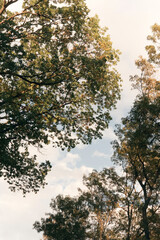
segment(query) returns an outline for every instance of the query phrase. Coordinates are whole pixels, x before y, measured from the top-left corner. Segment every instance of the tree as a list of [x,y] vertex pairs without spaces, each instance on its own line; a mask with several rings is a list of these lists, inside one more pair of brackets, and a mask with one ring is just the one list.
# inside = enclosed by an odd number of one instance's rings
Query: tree
[[[113,222],[112,221],[114,211],[117,206],[118,200],[118,194],[116,193],[116,189],[114,189],[115,185],[114,181],[117,181],[118,176],[114,170],[115,169],[105,169],[98,173],[95,169],[89,176],[84,176],[83,178],[83,182],[86,187],[87,187],[87,190],[81,191],[81,197],[85,203],[87,209],[89,213],[90,231],[90,239],[97,239],[101,240],[104,239],[108,239],[112,233],[110,226]],[[110,188],[109,186],[110,183]]]
[[84,182],[85,190],[79,189],[79,195],[76,197],[64,197],[59,195],[54,199],[51,202],[52,213],[47,214],[48,218],[42,218],[40,222],[35,222],[34,227],[38,232],[43,232],[43,237],[47,240],[59,239],[63,240],[68,239],[81,239],[104,240],[113,239],[111,240],[125,239],[129,240],[136,239],[137,225],[139,224],[138,211],[137,205],[141,199],[138,192],[135,189],[134,183],[126,176],[119,176],[113,168],[106,168],[99,172],[95,170],[87,176],[84,176],[83,181]]
[[53,198],[50,205],[52,209],[52,213],[51,214],[47,214],[48,216],[46,219],[42,218],[41,221],[41,225],[39,222],[35,222],[34,227],[39,232],[43,232],[44,239],[45,238],[49,240],[65,240],[69,239],[74,240],[85,240],[86,238],[86,231],[89,227],[87,220],[88,214],[89,214],[80,198],[75,198],[67,196],[65,197],[58,195],[54,200]]
[[119,138],[119,142],[114,143],[115,152],[114,157],[114,162],[119,163],[123,165],[126,172],[132,176],[138,182],[141,189],[143,193],[143,200],[139,208],[142,215],[142,234],[145,233],[145,239],[152,239],[149,225],[151,224],[148,218],[150,214],[150,210],[152,209],[156,211],[158,210],[158,194],[160,186],[160,175],[159,146],[159,121],[158,123],[160,108],[160,103],[157,101],[151,103],[148,98],[143,98],[140,100],[135,102],[134,106],[131,111],[128,117],[123,119],[123,127],[117,130],[117,134]]
[[156,24],[155,23],[152,27],[152,34],[147,37],[148,40],[152,41],[152,45],[147,45],[145,49],[146,49],[148,55],[148,59],[144,59],[142,56],[136,61],[136,65],[138,69],[139,69],[141,73],[139,77],[139,75],[131,76],[130,80],[133,82],[133,87],[139,90],[141,94],[139,95],[142,96],[147,97],[151,100],[153,100],[160,97],[160,83],[159,76],[160,56],[159,50],[160,34],[160,25]]
[[[116,131],[119,140],[113,142],[114,154],[112,159],[115,164],[120,164],[123,170],[120,177],[113,168],[108,169],[104,169],[100,172],[94,171],[88,176],[84,176],[84,184],[87,190],[80,190],[80,197],[88,213],[87,218],[90,227],[85,231],[86,239],[97,239],[104,240],[109,239],[116,240],[120,239],[131,240],[159,240],[160,230],[160,204],[159,200],[160,186],[160,121],[160,105],[159,84],[158,71],[157,67],[159,63],[158,60],[153,62],[149,54],[149,59],[147,60],[141,57],[136,63],[141,72],[140,76],[137,75],[131,78],[134,88],[138,88],[140,92],[131,109],[127,117],[122,119],[122,126],[118,125]],[[41,228],[47,223],[43,218],[42,224],[38,223]],[[45,239],[50,239],[48,234]]]
[[152,35],[149,35],[147,39],[151,41],[153,43],[151,44],[146,46],[146,50],[148,54],[149,60],[151,62],[154,64],[156,65],[154,66],[159,66],[160,60],[159,45],[160,37],[159,32],[160,34],[160,25],[159,25],[155,23],[152,27]]
[[[159,63],[159,55],[154,44],[146,47],[149,56],[148,60],[141,58],[135,62],[141,73],[140,77],[137,75],[130,78],[132,79],[134,88],[138,88],[140,90],[140,94],[134,104],[128,116],[122,120],[123,127],[119,126],[116,133],[120,140],[114,142],[115,153],[113,159],[115,163],[119,163],[123,166],[125,171],[132,176],[139,185],[142,192],[141,197],[142,197],[142,201],[139,207],[139,211],[141,214],[141,221],[140,225],[141,231],[138,239],[144,239],[148,240],[153,239],[159,239],[159,222],[157,217],[159,213],[159,202],[158,197],[160,189],[160,130],[160,121],[159,123],[160,115],[160,85],[158,69]],[[148,38],[153,41],[158,47],[157,38],[159,39],[160,28],[156,25],[153,26],[153,36]]]
[[40,148],[52,141],[53,146],[69,150],[81,142],[85,144],[91,143],[92,139],[101,138],[103,130],[108,127],[109,120],[111,119],[109,111],[114,107],[119,96],[119,86],[120,76],[113,67],[117,62],[119,53],[112,48],[112,44],[108,35],[106,35],[106,29],[99,28],[99,22],[98,17],[88,17],[89,11],[85,4],[84,0],[32,0],[28,1],[24,0],[22,11],[14,13],[7,10],[9,6],[19,0],[14,0],[8,1],[0,0],[0,53],[1,57],[0,72],[0,142],[1,146],[0,159],[0,175],[9,182],[12,190],[16,188],[21,190],[25,193],[31,191],[37,192],[40,186],[45,184],[45,177],[51,166],[49,162],[39,164],[36,160],[36,156],[30,156],[29,151],[29,146],[35,146]]

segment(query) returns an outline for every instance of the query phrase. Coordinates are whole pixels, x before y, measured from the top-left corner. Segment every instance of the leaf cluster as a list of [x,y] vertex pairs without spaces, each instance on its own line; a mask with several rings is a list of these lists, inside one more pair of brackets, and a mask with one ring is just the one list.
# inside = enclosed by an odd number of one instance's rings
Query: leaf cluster
[[[24,1],[22,11],[14,13],[7,10],[9,5],[17,1],[1,1],[0,20],[0,54],[1,58],[0,71],[0,140],[2,148],[1,157],[1,169],[5,168],[10,176],[10,163],[17,173],[18,179],[24,176],[31,176],[26,167],[37,165],[34,157],[28,157],[29,151],[29,146],[35,146],[40,148],[51,141],[54,147],[60,147],[62,150],[66,148],[69,150],[74,147],[80,142],[87,144],[91,143],[93,139],[101,138],[104,129],[106,129],[111,118],[110,114],[110,110],[114,107],[119,96],[120,88],[119,89],[120,76],[113,67],[118,60],[119,53],[112,48],[112,44],[104,29],[100,29],[98,17],[89,17],[89,11],[84,0],[61,1],[37,0]],[[40,174],[43,183],[45,174]],[[45,165],[46,173],[49,165]],[[29,158],[34,164],[29,164]],[[2,169],[0,175],[4,175]],[[36,178],[32,172],[32,178]],[[14,178],[15,174],[12,174],[13,180]],[[9,182],[14,184],[14,180]]]

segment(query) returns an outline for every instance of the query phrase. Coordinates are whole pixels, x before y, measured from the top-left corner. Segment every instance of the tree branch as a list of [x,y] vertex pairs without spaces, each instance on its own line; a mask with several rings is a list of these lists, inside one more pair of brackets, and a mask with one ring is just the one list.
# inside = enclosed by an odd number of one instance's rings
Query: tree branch
[[147,176],[144,163],[141,158],[139,154],[137,154],[139,160],[142,165],[144,177],[145,177],[146,181],[147,182],[150,189],[151,190],[153,190],[153,188],[149,182],[148,176]]
[[[28,13],[32,13],[27,11],[32,8],[33,7],[34,7],[39,4],[42,0],[39,0],[38,2],[33,5],[30,6],[24,9],[22,12],[13,14],[12,16],[8,18],[1,21],[0,24],[4,24],[3,23],[12,19],[16,17],[16,16],[23,15]],[[7,2],[9,3],[5,4],[6,1],[4,0],[4,3],[0,11],[0,15],[3,13],[8,6],[18,1],[19,0],[12,0]]]
[[37,82],[28,80],[26,77],[19,74],[13,74],[11,75],[16,76],[27,82],[31,84],[34,84],[40,86],[50,86],[58,84],[64,82],[64,80],[60,80],[52,82]]
[[7,7],[14,3],[18,1],[19,0],[8,0],[8,2],[5,1],[7,0],[4,0],[3,3],[3,5],[1,9],[0,10],[0,15],[2,15],[4,11],[5,11]]
[[[50,86],[58,84],[64,82],[64,80],[59,80],[52,82],[40,82],[32,81],[27,78],[32,77],[38,76],[38,73],[37,75],[29,76],[24,76],[16,73],[6,72],[0,72],[0,75],[4,75],[9,74],[13,76],[19,77],[20,78],[26,82],[31,83],[29,84],[34,84],[40,86]],[[41,75],[40,73],[39,76]]]

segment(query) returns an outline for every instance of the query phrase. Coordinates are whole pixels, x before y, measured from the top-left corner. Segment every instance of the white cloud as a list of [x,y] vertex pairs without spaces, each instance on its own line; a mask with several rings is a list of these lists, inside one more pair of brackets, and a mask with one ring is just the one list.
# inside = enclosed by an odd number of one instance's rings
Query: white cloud
[[103,134],[103,138],[107,140],[112,141],[116,139],[116,134],[115,136],[114,129],[111,127],[109,127],[109,128],[105,130]]
[[74,196],[78,194],[78,187],[83,188],[82,178],[84,174],[88,174],[93,169],[82,165],[79,169],[76,165],[77,161],[80,161],[80,156],[77,154],[67,153],[62,159],[60,153],[60,152],[55,149],[52,149],[49,155],[49,159],[52,160],[53,154],[54,156],[55,163],[51,172],[48,174],[47,179],[48,184],[45,188],[40,190],[37,194],[29,193],[24,199],[21,193],[18,192],[14,193],[10,192],[8,188],[8,184],[1,179],[0,180],[0,207],[0,217],[1,215],[0,224],[0,239],[8,240],[12,239],[17,240],[26,240],[31,239],[38,240],[40,239],[40,235],[36,233],[37,232],[31,228],[33,228],[33,224],[36,220],[40,220],[42,216],[43,218],[46,212],[50,212],[51,210],[49,207],[52,198],[59,194]]
[[72,166],[76,166],[77,160],[78,162],[80,160],[80,156],[77,154],[67,153],[66,157],[62,160],[62,161],[68,164],[71,164]]
[[[82,165],[79,169],[76,165],[77,161],[80,161],[80,156],[77,154],[67,153],[65,157],[61,160],[56,162],[54,168],[53,166],[53,171],[49,174],[48,179],[49,179],[49,183],[53,186],[61,183],[63,186],[63,192],[65,192],[66,194],[69,189],[72,190],[68,192],[68,194],[74,195],[72,193],[75,192],[75,188],[79,187],[78,183],[82,182],[82,179],[83,175],[88,173],[92,171],[92,169]],[[74,191],[73,190],[73,187],[70,186],[74,186]]]
[[108,158],[111,156],[102,152],[96,151],[93,153],[93,156],[97,157]]
[[48,160],[53,163],[54,162],[58,160],[60,155],[60,150],[59,148],[55,148],[51,145],[53,144],[48,144],[50,145],[44,145],[44,147],[43,148],[38,150],[38,149],[34,147],[30,147],[30,155],[37,155],[37,160],[41,162],[42,161]]

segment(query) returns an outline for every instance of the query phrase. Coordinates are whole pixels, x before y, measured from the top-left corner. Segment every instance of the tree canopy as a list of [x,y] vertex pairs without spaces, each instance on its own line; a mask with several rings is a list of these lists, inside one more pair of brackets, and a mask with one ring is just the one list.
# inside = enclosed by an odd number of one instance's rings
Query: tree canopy
[[139,231],[138,239],[154,240],[159,238],[159,211],[160,203],[158,198],[160,191],[160,113],[160,91],[159,68],[159,53],[158,43],[160,30],[159,26],[155,24],[152,28],[153,32],[152,36],[147,37],[154,44],[146,46],[146,49],[148,53],[148,60],[141,57],[135,62],[140,71],[140,75],[132,76],[131,79],[134,88],[138,88],[140,92],[128,116],[122,119],[122,126],[119,126],[116,131],[119,140],[114,142],[115,153],[113,159],[115,163],[120,163],[123,167],[126,173],[130,175],[139,186],[141,193],[142,201],[139,208],[139,212],[141,216]]
[[38,163],[35,156],[30,156],[28,148],[34,146],[41,148],[45,144],[52,143],[54,147],[66,148],[69,150],[81,142],[85,144],[91,143],[92,139],[101,138],[103,130],[108,127],[110,119],[110,110],[114,107],[119,96],[120,90],[119,85],[120,77],[114,67],[118,60],[119,56],[119,52],[113,49],[111,40],[105,29],[100,28],[98,17],[89,17],[89,11],[84,0],[23,0],[22,12],[12,12],[7,8],[19,0],[4,1],[6,0],[0,0],[0,54],[1,58],[0,69],[0,143],[1,147],[0,154],[0,176],[7,180],[12,190],[16,189],[21,189],[24,193],[30,191],[38,191],[39,187],[45,184],[45,177],[51,166],[49,162]]
[[[114,168],[105,168],[99,172],[95,170],[88,176],[84,176],[84,180],[85,190],[80,190],[77,200],[81,199],[82,206],[85,207],[87,213],[84,217],[83,222],[87,228],[82,230],[86,239],[113,240],[123,239],[128,240],[159,240],[160,232],[160,202],[159,198],[160,190],[160,111],[159,64],[159,54],[156,49],[160,50],[157,41],[160,37],[160,27],[157,25],[153,25],[153,36],[148,39],[153,40],[153,44],[146,47],[148,54],[148,60],[141,57],[135,62],[140,71],[140,75],[132,76],[131,79],[134,88],[138,89],[140,92],[135,101],[130,111],[126,117],[122,119],[122,125],[117,125],[115,132],[118,138],[113,142],[114,154],[112,158],[113,163],[121,166],[122,173],[118,175]],[[48,218],[43,218],[41,222],[36,222],[34,226],[37,231],[42,231],[48,240],[56,239],[54,233],[51,237],[51,231],[46,232]],[[52,220],[56,218],[60,210],[64,218],[64,227],[68,218],[62,213],[68,210],[60,208],[58,204],[53,200],[59,210],[54,211]],[[50,230],[55,227],[57,221],[51,221]],[[62,240],[65,239],[65,235],[62,235]],[[72,211],[75,212],[73,205]]]
[[46,219],[42,218],[41,223],[37,222],[34,225],[37,231],[39,232],[43,231],[44,238],[49,239],[64,240],[62,239],[81,240],[85,240],[86,238],[86,232],[89,228],[89,225],[87,220],[89,213],[85,206],[85,205],[81,199],[81,198],[65,196],[67,197],[65,197],[58,195],[54,200],[53,198],[50,205],[52,209],[52,213],[51,214],[47,214],[47,218]]
[[138,208],[141,217],[139,229],[136,231],[139,232],[138,239],[158,239],[159,233],[159,226],[153,222],[157,218],[159,211],[159,202],[158,198],[160,189],[160,156],[159,147],[160,137],[159,133],[160,125],[159,127],[160,109],[160,102],[157,98],[153,103],[148,97],[144,97],[135,102],[133,107],[130,112],[129,116],[123,119],[123,126],[118,128],[117,129],[117,136],[119,137],[119,141],[114,142],[115,153],[113,159],[116,164],[119,163],[123,167],[125,172],[138,184],[136,188],[140,189],[141,203]]
[[[53,213],[47,214],[47,218],[42,218],[40,222],[35,222],[34,227],[38,232],[43,232],[44,239],[48,239],[52,240],[57,239],[63,240],[68,239],[83,239],[81,240],[90,239],[99,239],[99,240],[112,238],[113,239],[121,239],[114,237],[118,235],[118,231],[114,233],[113,232],[112,226],[115,215],[114,210],[118,207],[119,193],[115,190],[120,189],[120,183],[124,180],[117,175],[114,169],[105,169],[100,172],[94,171],[88,176],[84,176],[83,180],[87,190],[79,190],[79,195],[76,197],[70,197],[68,196],[64,197],[60,195],[53,199],[52,200],[50,205]],[[111,186],[116,188],[111,190]]]
[[42,232],[45,240],[53,240],[79,239],[106,240],[110,239],[115,240],[120,240],[124,239],[129,240],[140,239],[144,239],[141,235],[142,228],[141,223],[142,216],[141,215],[140,210],[143,203],[143,197],[140,191],[136,189],[136,183],[129,174],[123,173],[123,176],[118,175],[114,168],[105,168],[99,172],[95,170],[87,176],[84,176],[83,181],[85,186],[85,190],[79,189],[79,195],[76,197],[58,195],[57,197],[52,199],[50,206],[51,206],[52,212],[47,214],[45,218],[41,218],[41,221],[34,222],[34,227],[38,232]]

